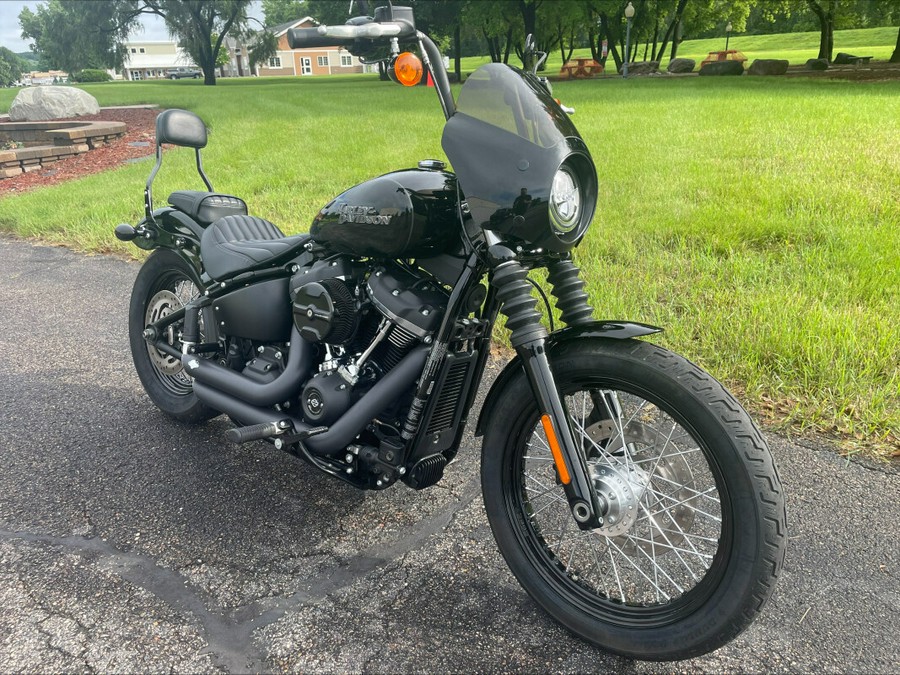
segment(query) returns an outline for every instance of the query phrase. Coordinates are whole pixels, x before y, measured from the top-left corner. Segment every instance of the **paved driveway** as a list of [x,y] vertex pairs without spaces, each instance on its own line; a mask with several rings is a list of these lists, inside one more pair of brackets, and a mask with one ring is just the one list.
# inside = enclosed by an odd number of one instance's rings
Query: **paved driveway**
[[900,666],[900,541],[900,480],[895,469],[848,463],[826,449],[795,445],[770,435],[788,497],[790,546],[783,576],[763,616],[737,640],[712,655],[678,664],[650,664],[619,659],[578,641],[552,623],[517,586],[495,549],[481,504],[478,483],[478,444],[470,436],[443,483],[419,494],[401,485],[382,493],[359,493],[263,443],[238,448],[222,441],[226,423],[217,420],[197,429],[181,426],[158,413],[143,394],[130,362],[124,323],[135,264],[0,238],[0,569],[0,671],[271,671],[275,670],[376,671],[672,671],[801,671],[896,672]]

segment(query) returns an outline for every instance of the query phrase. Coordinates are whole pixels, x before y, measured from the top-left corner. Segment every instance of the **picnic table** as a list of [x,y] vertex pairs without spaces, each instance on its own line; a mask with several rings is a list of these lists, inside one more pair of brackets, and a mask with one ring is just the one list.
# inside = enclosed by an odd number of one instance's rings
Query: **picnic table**
[[723,61],[738,61],[743,62],[747,61],[747,57],[741,52],[737,50],[725,50],[721,51],[713,51],[709,52],[707,58],[701,62],[701,67],[709,63]]
[[603,66],[591,58],[576,58],[565,63],[561,69],[560,75],[567,79],[587,78],[603,72]]

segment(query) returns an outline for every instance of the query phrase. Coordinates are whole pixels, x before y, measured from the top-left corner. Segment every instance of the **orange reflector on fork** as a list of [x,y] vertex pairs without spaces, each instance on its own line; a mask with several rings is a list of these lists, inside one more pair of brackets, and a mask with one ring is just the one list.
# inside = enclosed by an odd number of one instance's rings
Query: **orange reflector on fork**
[[547,414],[541,416],[541,422],[547,438],[561,482],[567,485],[571,482],[571,478],[565,463],[557,437],[550,418]]

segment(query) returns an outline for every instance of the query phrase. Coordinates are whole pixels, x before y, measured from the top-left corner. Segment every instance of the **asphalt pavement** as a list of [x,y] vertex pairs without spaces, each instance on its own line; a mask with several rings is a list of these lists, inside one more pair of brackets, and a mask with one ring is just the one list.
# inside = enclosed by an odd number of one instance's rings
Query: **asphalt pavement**
[[680,663],[646,663],[616,658],[573,637],[550,620],[515,582],[496,550],[482,506],[478,480],[480,440],[467,435],[458,459],[439,485],[419,493],[400,485],[379,493],[360,493],[262,442],[238,447],[224,442],[225,420],[189,428],[166,418],[149,403],[134,372],[128,349],[125,313],[138,265],[0,237],[0,604],[0,671],[191,671],[525,671],[529,672],[812,671],[887,673],[900,671],[900,536],[900,477],[895,467],[844,460],[831,449],[769,436],[788,498],[789,547],[783,574],[765,611],[743,635],[713,654]]

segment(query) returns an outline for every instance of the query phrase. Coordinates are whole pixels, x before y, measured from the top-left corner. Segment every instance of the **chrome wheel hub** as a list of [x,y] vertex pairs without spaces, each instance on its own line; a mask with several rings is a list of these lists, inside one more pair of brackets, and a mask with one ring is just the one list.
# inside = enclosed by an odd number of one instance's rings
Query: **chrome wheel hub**
[[[693,480],[691,469],[683,456],[670,455],[650,461],[649,453],[658,441],[658,435],[643,423],[633,419],[618,432],[614,424],[607,421],[596,423],[585,430],[592,441],[605,449],[604,456],[588,462],[591,478],[598,495],[606,502],[608,509],[603,526],[593,531],[599,535],[617,538],[616,543],[623,551],[633,555],[638,549],[660,555],[672,550],[683,542],[685,534],[690,532],[694,521],[694,510],[681,503],[691,500]],[[653,486],[654,479],[666,486],[681,486],[665,503],[658,498]],[[648,527],[646,535],[638,540],[625,536],[642,516]]]
[[611,538],[625,533],[632,527],[639,513],[639,503],[643,490],[641,486],[632,482],[631,478],[627,473],[623,476],[620,472],[607,465],[595,463],[589,467],[592,481],[597,494],[606,503],[607,511],[603,519],[603,526],[593,531]]

